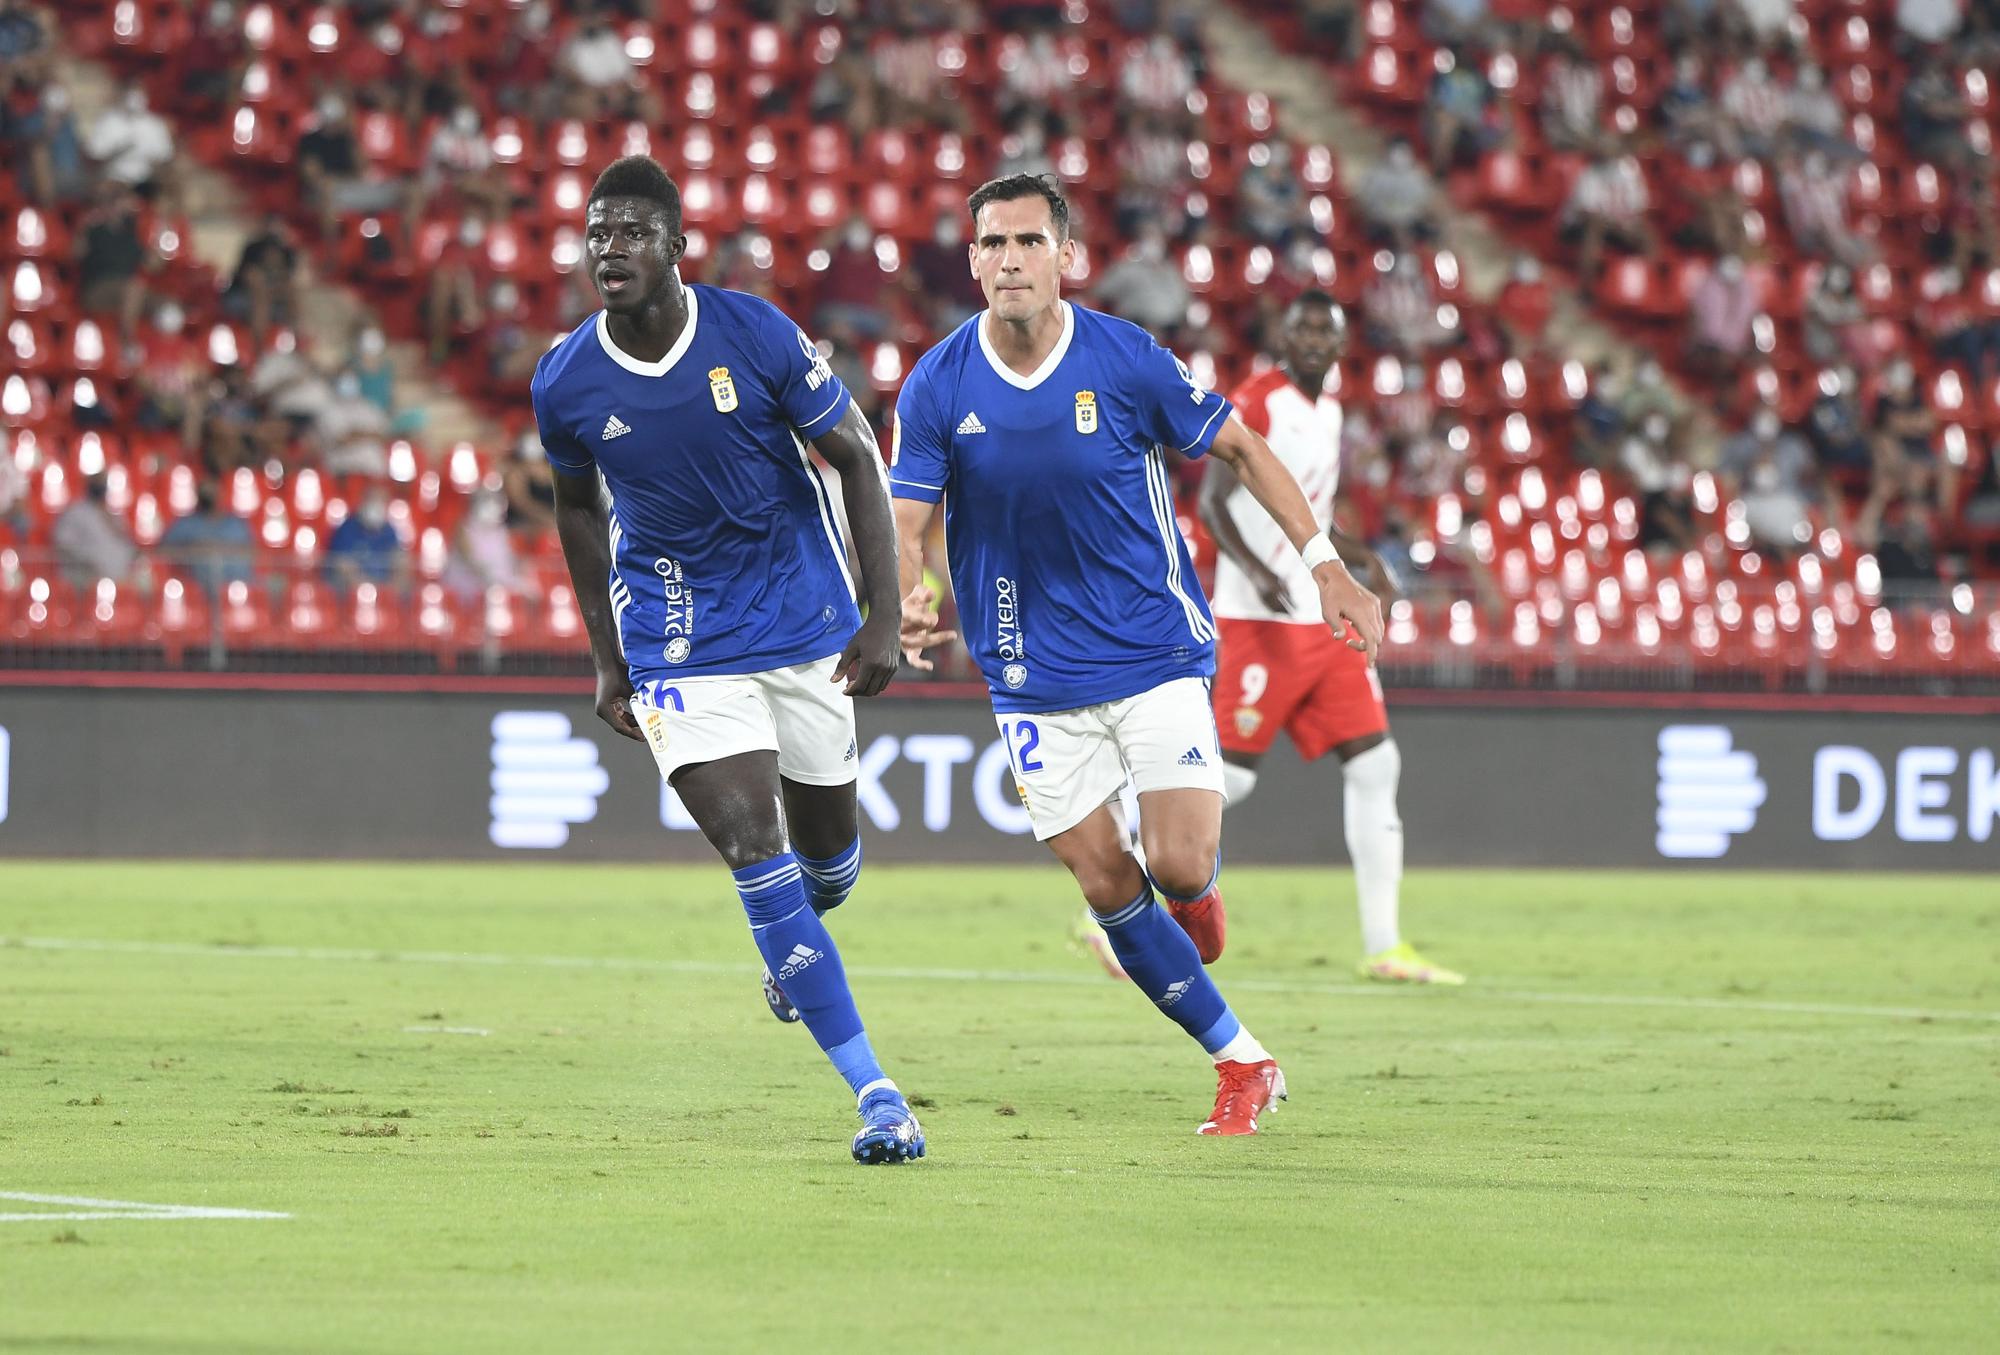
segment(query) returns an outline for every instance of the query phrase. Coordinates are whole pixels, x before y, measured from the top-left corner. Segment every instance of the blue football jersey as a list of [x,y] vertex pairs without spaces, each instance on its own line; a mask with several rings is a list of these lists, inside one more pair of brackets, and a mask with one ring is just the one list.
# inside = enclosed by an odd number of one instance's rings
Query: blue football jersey
[[839,653],[859,624],[853,583],[828,492],[806,452],[806,443],[835,426],[851,401],[848,392],[801,330],[770,303],[754,296],[706,286],[690,286],[688,323],[672,350],[656,363],[641,362],[614,346],[601,311],[542,356],[532,383],[533,407],[547,454],[557,472],[578,477],[601,472],[610,493],[611,595],[623,652],[634,677],[763,672]]
[[1061,338],[1039,370],[1025,378],[1005,366],[984,332],[984,314],[967,321],[916,364],[898,399],[892,494],[946,506],[947,547],[962,632],[1000,711],[1062,711],[1130,696],[1179,677],[1213,675],[1215,629],[1175,517],[1163,448],[1198,457],[1209,449],[1232,408],[1224,397],[1197,387],[1185,365],[1136,325],[1064,302]]

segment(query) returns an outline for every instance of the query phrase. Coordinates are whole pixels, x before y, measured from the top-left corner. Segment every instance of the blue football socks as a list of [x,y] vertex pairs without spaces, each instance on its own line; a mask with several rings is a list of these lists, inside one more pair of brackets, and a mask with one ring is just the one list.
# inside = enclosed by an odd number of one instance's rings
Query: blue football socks
[[843,903],[858,881],[862,857],[861,841],[858,835],[845,850],[829,858],[817,859],[798,854],[797,860],[804,873],[808,892],[815,912],[823,915]]
[[1144,884],[1135,899],[1115,913],[1097,918],[1109,939],[1114,952],[1134,984],[1213,1056],[1236,1038],[1243,1028],[1204,969],[1194,944],[1183,929],[1154,899],[1151,884]]
[[805,1025],[855,1093],[886,1078],[871,1048],[851,994],[837,948],[810,902],[800,861],[790,852],[733,872],[755,942],[771,972],[799,1012]]

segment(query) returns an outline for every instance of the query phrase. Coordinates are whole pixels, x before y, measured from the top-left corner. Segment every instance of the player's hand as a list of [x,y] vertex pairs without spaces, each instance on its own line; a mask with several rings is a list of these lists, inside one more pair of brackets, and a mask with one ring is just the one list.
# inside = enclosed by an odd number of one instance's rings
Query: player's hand
[[903,600],[901,609],[900,642],[904,659],[913,667],[921,671],[934,670],[934,662],[924,656],[924,651],[957,638],[956,631],[938,630],[939,614],[936,607],[936,593],[920,582]]
[[854,635],[839,658],[832,680],[844,683],[843,692],[850,696],[876,696],[886,687],[898,669],[898,636],[895,620],[885,615],[871,615]]
[[599,672],[597,679],[596,714],[617,733],[636,741],[643,741],[643,736],[631,711],[631,700],[635,692],[627,672]]
[[1382,641],[1384,632],[1383,608],[1376,595],[1361,585],[1340,561],[1327,561],[1314,570],[1313,576],[1319,591],[1323,615],[1335,639],[1344,638],[1349,647],[1361,652],[1373,663]]
[[1289,589],[1283,579],[1264,562],[1253,557],[1243,562],[1245,570],[1263,605],[1268,609],[1280,615],[1288,615],[1291,610]]

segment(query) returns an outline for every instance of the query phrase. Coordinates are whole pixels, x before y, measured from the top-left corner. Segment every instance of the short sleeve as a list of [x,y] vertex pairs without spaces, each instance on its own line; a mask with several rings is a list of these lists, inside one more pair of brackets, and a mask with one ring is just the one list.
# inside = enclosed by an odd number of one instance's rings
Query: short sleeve
[[947,481],[948,463],[947,432],[936,412],[937,406],[925,368],[919,367],[904,383],[897,402],[893,432],[890,476],[891,496],[935,504],[942,499]]
[[1233,406],[1219,393],[1200,389],[1186,365],[1170,351],[1149,340],[1137,358],[1137,404],[1143,424],[1141,432],[1156,442],[1192,458],[1207,453]]
[[531,397],[540,441],[553,468],[563,474],[575,477],[593,474],[595,470],[594,457],[553,412],[551,395],[547,387],[545,367],[538,365],[531,387]]
[[805,332],[775,307],[767,308],[762,335],[775,398],[787,422],[808,442],[830,430],[842,417],[851,401],[851,395]]

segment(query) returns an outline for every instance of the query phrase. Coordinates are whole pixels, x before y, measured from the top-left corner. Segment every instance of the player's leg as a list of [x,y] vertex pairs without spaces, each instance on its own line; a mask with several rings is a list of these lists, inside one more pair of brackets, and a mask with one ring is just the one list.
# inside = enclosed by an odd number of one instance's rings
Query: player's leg
[[814,909],[822,916],[844,902],[858,882],[862,863],[856,784],[852,779],[837,785],[818,785],[797,781],[788,776],[782,778],[782,793],[794,848],[805,874]]
[[853,702],[832,679],[838,658],[829,658],[759,675],[758,682],[776,728],[784,799],[794,849],[804,872],[815,910],[823,915],[844,902],[859,880],[862,860],[856,786],[858,755]]
[[1343,782],[1343,831],[1355,876],[1364,956],[1357,969],[1361,976],[1385,981],[1460,984],[1464,976],[1429,962],[1400,936],[1400,890],[1404,869],[1404,830],[1397,805],[1402,757],[1390,729],[1378,675],[1358,654],[1342,645],[1328,644],[1322,678],[1288,725],[1301,756],[1313,761],[1330,751],[1340,760]]
[[633,710],[662,770],[692,817],[732,871],[758,951],[823,1051],[855,1092],[865,1124],[853,1147],[859,1161],[890,1161],[922,1155],[924,1143],[916,1121],[876,1059],[851,995],[839,952],[811,904],[803,870],[792,850],[784,808],[777,730],[768,705],[753,678],[695,678],[668,685],[660,680],[639,684]]

